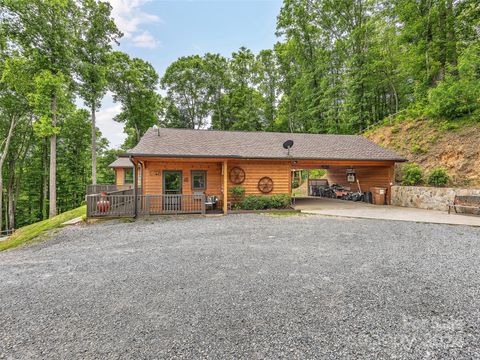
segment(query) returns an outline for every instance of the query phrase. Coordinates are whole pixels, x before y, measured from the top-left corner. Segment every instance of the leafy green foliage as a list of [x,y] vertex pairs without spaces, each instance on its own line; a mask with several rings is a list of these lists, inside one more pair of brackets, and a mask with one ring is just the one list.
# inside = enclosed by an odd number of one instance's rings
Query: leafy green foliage
[[406,186],[411,186],[420,185],[423,181],[423,173],[422,169],[416,164],[412,163],[410,164],[405,164],[402,168],[403,175],[402,178],[402,184]]
[[327,171],[324,169],[313,169],[309,171],[309,177],[312,179],[319,179],[324,177]]
[[[41,137],[48,137],[52,135],[56,135],[61,131],[57,124],[53,124],[52,119],[54,115],[60,121],[62,116],[68,115],[74,106],[72,102],[72,95],[68,88],[64,76],[60,73],[54,74],[47,70],[42,70],[34,79],[35,89],[30,98],[31,104],[35,113],[39,116],[38,121],[34,123],[34,128],[37,135]],[[53,97],[55,97],[56,106],[55,110],[52,106]]]
[[412,150],[411,148],[412,153],[417,154],[425,154],[427,151],[428,150],[421,145],[417,143],[414,143],[412,146]]
[[170,66],[162,82],[167,92],[168,111],[163,122],[169,126],[197,128],[205,124],[211,119],[212,128],[225,130],[270,131],[324,133],[356,133],[395,114],[407,114],[411,116],[456,119],[463,116],[479,116],[478,34],[479,18],[478,4],[474,0],[450,1],[430,1],[400,0],[393,2],[366,1],[302,0],[285,0],[276,21],[279,40],[271,50],[264,50],[255,55],[249,49],[241,48],[227,59],[211,54],[181,58]]
[[450,178],[444,168],[436,168],[431,171],[428,176],[427,180],[427,184],[433,186],[442,187],[448,185],[450,181]]
[[125,129],[128,137],[125,143],[125,147],[132,147],[137,143],[148,128],[158,123],[160,115],[163,109],[163,104],[161,96],[156,91],[158,80],[158,75],[152,65],[142,59],[136,58],[130,58],[127,54],[116,51],[111,53],[109,60],[110,62],[108,78],[114,101],[119,102],[122,106],[122,112],[116,116],[114,120],[125,124]]
[[245,195],[245,188],[241,186],[234,186],[229,189],[229,190],[232,195],[235,204],[238,204],[244,199]]
[[[79,94],[88,106],[98,106],[107,86],[107,76],[112,42],[120,35],[110,15],[112,7],[106,2],[91,0],[1,0],[0,5],[0,112],[0,196],[0,228],[15,228],[46,218],[50,210],[50,215],[57,214],[57,206],[62,211],[78,207],[84,201],[85,187],[91,180],[89,172],[93,168],[89,162],[90,147],[99,149],[100,163],[107,163],[98,175],[103,179],[113,181],[113,173],[107,166],[113,155],[107,151],[108,143],[98,131],[93,130],[86,111],[77,109],[73,100]],[[6,208],[2,202],[4,198],[9,200]],[[3,142],[4,136],[9,138],[8,142]],[[91,133],[93,144],[88,141]]]
[[272,195],[268,196],[264,195],[249,195],[243,200],[241,204],[241,208],[245,210],[254,210],[277,209],[282,209],[290,207],[291,202],[289,194],[280,194],[278,195]]
[[436,87],[429,90],[428,97],[429,102],[426,111],[429,116],[433,118],[454,119],[477,112],[477,116],[480,111],[480,45],[475,44],[466,49],[459,59],[458,74],[447,74],[445,80],[439,83]]

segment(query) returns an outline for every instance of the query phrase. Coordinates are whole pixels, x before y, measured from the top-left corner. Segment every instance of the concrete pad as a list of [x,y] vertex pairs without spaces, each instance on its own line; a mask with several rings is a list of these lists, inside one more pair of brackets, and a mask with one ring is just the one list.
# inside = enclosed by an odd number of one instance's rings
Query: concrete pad
[[370,204],[340,200],[308,197],[309,198],[299,198],[295,200],[295,209],[301,210],[304,213],[316,214],[330,216],[372,219],[406,221],[456,225],[480,226],[480,217],[471,215],[451,214],[442,211],[430,210],[392,206],[379,206]]

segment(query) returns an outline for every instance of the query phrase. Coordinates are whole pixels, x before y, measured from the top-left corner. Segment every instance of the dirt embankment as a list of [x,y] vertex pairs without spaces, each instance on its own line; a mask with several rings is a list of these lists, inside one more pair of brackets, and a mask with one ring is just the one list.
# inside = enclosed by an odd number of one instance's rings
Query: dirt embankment
[[453,186],[463,186],[476,187],[480,186],[480,124],[470,124],[456,128],[452,126],[435,124],[427,120],[416,120],[414,121],[407,121],[389,126],[384,126],[368,132],[365,136],[379,145],[389,148],[406,157],[410,161],[418,164],[428,173],[432,168],[441,167],[446,169],[452,180]]

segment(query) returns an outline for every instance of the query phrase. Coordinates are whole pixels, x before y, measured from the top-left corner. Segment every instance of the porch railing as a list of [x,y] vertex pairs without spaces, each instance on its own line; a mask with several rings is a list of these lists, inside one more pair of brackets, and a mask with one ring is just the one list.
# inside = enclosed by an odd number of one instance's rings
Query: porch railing
[[[205,205],[205,194],[197,195],[170,194],[166,195],[137,195],[137,215],[151,215],[174,214],[205,214],[206,210]],[[105,196],[97,194],[87,196],[87,217],[128,217],[135,216],[135,197],[132,190],[125,190],[122,194],[112,193]]]
[[117,191],[128,190],[133,188],[133,184],[122,185],[110,184],[94,184],[90,185],[87,185],[86,190],[86,195],[99,194],[103,192],[107,192],[108,193]]
[[86,195],[87,211],[87,217],[124,217],[122,216],[133,217],[135,214],[135,203],[134,201],[135,197],[133,194],[129,195],[109,195],[103,196],[99,194]]

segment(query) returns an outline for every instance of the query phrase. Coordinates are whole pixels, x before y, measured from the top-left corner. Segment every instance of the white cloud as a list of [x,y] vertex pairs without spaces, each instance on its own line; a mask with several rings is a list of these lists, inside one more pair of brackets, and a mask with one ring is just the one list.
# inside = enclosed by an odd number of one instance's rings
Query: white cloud
[[137,47],[148,48],[153,49],[157,47],[157,42],[155,38],[148,31],[144,31],[144,32],[136,36],[132,39],[132,43]]
[[113,120],[114,117],[121,112],[121,104],[114,104],[108,107],[105,106],[100,109],[96,116],[96,124],[102,133],[102,135],[108,139],[110,143],[111,147],[116,148],[120,147],[124,141],[126,137],[126,135],[123,130],[124,125]]
[[[135,45],[139,44],[144,47],[151,47],[153,42],[156,46],[156,42],[151,34],[142,29],[142,25],[159,22],[161,19],[156,15],[147,13],[141,10],[143,5],[150,1],[148,0],[108,0],[112,6],[112,15],[118,27],[124,34],[124,39],[133,39],[133,44]],[[135,42],[135,38],[140,38],[140,41]],[[149,46],[144,46],[145,42]]]

